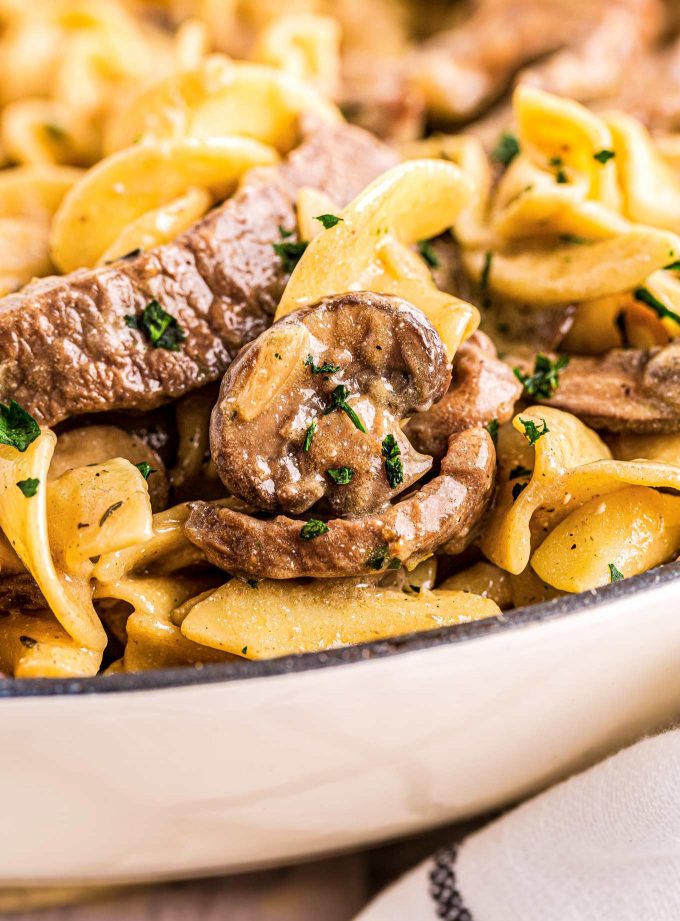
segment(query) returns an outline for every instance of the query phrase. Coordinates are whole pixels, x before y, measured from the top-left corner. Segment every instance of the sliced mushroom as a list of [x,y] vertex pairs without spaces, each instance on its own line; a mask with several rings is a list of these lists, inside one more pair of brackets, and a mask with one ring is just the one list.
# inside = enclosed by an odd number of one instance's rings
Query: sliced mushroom
[[613,432],[628,432],[649,433],[680,431],[680,342],[674,342],[664,347],[646,350],[632,349],[612,350],[602,356],[573,356],[567,368],[561,373],[558,388],[551,398],[542,402],[574,414],[592,427]]
[[495,451],[490,437],[484,429],[473,429],[452,436],[439,475],[413,494],[380,513],[353,520],[334,519],[310,528],[308,523],[282,516],[267,520],[258,519],[209,503],[195,502],[185,528],[187,536],[203,550],[211,563],[230,572],[255,578],[286,579],[300,577],[328,578],[355,575],[367,576],[404,565],[411,567],[430,555],[441,545],[457,536],[462,549],[476,522],[484,512],[492,495],[495,473]]
[[483,333],[477,332],[470,337],[458,351],[454,360],[452,385],[446,395],[428,410],[413,416],[405,428],[405,433],[416,449],[439,459],[445,455],[450,434],[487,424],[496,418],[501,425],[512,417],[515,403],[521,395],[522,387],[510,368],[496,357],[496,350],[491,340]]
[[127,433],[117,426],[107,425],[90,425],[69,430],[59,435],[55,452],[49,469],[49,479],[55,479],[71,468],[102,463],[116,457],[121,457],[135,464],[148,464],[152,470],[147,477],[149,493],[154,511],[162,510],[167,504],[169,485],[165,467],[159,456],[148,443],[136,435]]
[[316,305],[287,315],[242,351],[226,373],[211,423],[211,452],[220,477],[230,493],[263,510],[301,514],[323,498],[336,514],[354,516],[375,512],[422,477],[431,467],[432,459],[416,453],[400,429],[399,421],[413,411],[426,409],[446,392],[451,373],[440,338],[421,310],[398,298],[360,292],[328,297]]

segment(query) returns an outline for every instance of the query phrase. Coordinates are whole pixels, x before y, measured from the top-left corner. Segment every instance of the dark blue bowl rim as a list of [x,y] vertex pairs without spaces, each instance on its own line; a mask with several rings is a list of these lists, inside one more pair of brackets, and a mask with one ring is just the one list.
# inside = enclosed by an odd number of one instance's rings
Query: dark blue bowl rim
[[680,561],[661,566],[637,576],[587,592],[565,596],[546,602],[516,609],[497,617],[428,631],[321,652],[287,656],[276,659],[155,670],[128,674],[118,674],[82,679],[0,679],[0,698],[73,696],[166,689],[292,674],[322,668],[367,661],[482,638],[502,631],[535,624],[578,613],[605,603],[643,593],[658,586],[680,580]]

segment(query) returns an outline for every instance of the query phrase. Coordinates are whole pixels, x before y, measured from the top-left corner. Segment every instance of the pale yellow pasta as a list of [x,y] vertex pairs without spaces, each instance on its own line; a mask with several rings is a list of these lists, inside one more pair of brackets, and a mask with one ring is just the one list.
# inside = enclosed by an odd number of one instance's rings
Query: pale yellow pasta
[[0,617],[0,672],[11,675],[16,678],[54,678],[87,677],[98,673],[102,658],[102,651],[79,646],[56,620],[51,611],[37,611],[29,613],[12,610],[3,613]]
[[[423,260],[407,249],[407,245],[438,234],[454,224],[457,216],[470,199],[473,190],[461,170],[453,164],[435,160],[413,160],[392,169],[369,185],[341,214],[342,220],[311,240],[290,279],[277,310],[277,318],[332,294],[355,290],[369,290],[403,296],[422,309],[438,331],[450,355],[454,354],[461,341],[473,332],[478,323],[478,312],[470,305],[437,289]],[[337,259],[338,251],[343,253],[343,259]]]
[[493,600],[502,610],[513,606],[512,578],[509,573],[494,564],[486,562],[480,562],[449,577],[438,586],[438,590],[468,592]]
[[680,432],[653,435],[623,434],[610,438],[610,447],[615,458],[628,461],[642,458],[680,465]]
[[276,67],[312,84],[326,96],[332,98],[337,95],[340,85],[340,46],[341,30],[337,19],[312,13],[292,13],[288,12],[268,23],[259,34],[251,53],[253,60]]
[[680,231],[680,178],[666,162],[655,146],[651,137],[643,125],[631,116],[619,112],[608,115],[607,121],[613,136],[619,175],[624,197],[624,211],[631,220],[676,232]]
[[12,293],[36,277],[50,274],[52,270],[49,248],[49,227],[42,221],[20,218],[0,218],[0,296]]
[[67,192],[83,175],[82,171],[74,167],[50,165],[51,166],[21,166],[0,171],[0,218],[21,218],[48,223]]
[[213,195],[206,189],[198,187],[189,187],[185,193],[171,201],[147,212],[134,220],[123,228],[117,237],[104,252],[99,259],[99,264],[109,263],[137,249],[148,250],[171,241],[193,224],[209,209],[213,202]]
[[[11,447],[0,445],[0,525],[8,541],[37,583],[54,614],[67,632],[80,645],[100,652],[106,644],[106,635],[92,604],[90,579],[92,571],[91,557],[137,544],[151,535],[151,512],[146,483],[140,472],[127,461],[118,458],[104,465],[76,468],[48,484],[48,469],[56,441],[54,434],[44,429],[23,454]],[[36,494],[28,498],[16,484],[31,479],[38,480]]]
[[21,99],[8,104],[2,111],[0,118],[0,141],[7,157],[20,164],[43,165],[65,163],[88,165],[96,161],[100,155],[99,137],[94,125],[88,120],[80,117],[67,107],[42,99]]
[[[634,225],[627,233],[581,245],[565,242],[555,246],[547,246],[541,242],[529,243],[524,248],[493,251],[491,269],[488,274],[488,287],[491,292],[533,305],[556,306],[617,294],[641,286],[650,273],[676,260],[680,254],[680,239],[669,232]],[[465,253],[465,265],[473,276],[480,279],[487,254],[479,250],[470,250]]]
[[572,512],[551,532],[532,556],[531,565],[540,578],[551,585],[568,592],[586,591],[611,582],[616,571],[627,577],[643,572],[672,558],[680,545],[680,496],[663,494],[644,486],[631,486],[590,500]]
[[600,354],[608,349],[617,348],[623,344],[621,331],[616,321],[625,309],[630,306],[631,300],[629,293],[625,293],[586,300],[578,304],[572,325],[560,346],[566,353],[585,354]]
[[174,75],[140,94],[110,122],[106,137],[106,150],[114,151],[130,145],[141,137],[151,137],[160,139],[189,137],[212,138],[228,135],[246,135],[285,152],[294,146],[299,133],[299,116],[307,111],[327,120],[338,121],[341,117],[337,108],[308,84],[279,70],[264,65],[233,62],[223,56],[213,55],[199,69]]
[[493,601],[463,592],[424,591],[410,594],[358,584],[354,580],[318,581],[310,583],[262,581],[255,587],[234,579],[193,607],[184,619],[181,628],[184,636],[195,642],[248,658],[257,659],[322,650],[475,620],[498,615],[501,611]]
[[534,464],[530,476],[518,478],[519,482],[527,484],[518,495],[512,496],[515,483],[506,473],[507,463],[502,464],[499,474],[499,494],[488,525],[481,542],[484,552],[491,561],[514,574],[520,574],[528,565],[533,547],[568,514],[594,497],[607,495],[628,484],[680,490],[680,466],[661,462],[644,460],[624,461],[612,460],[610,451],[597,435],[572,415],[549,407],[532,407],[514,417],[513,426],[517,432],[526,432],[527,422],[539,431],[548,428],[534,444]]
[[249,138],[226,137],[222,138],[183,138],[139,144],[108,157],[87,173],[66,195],[53,220],[51,238],[52,259],[64,271],[71,271],[79,267],[94,265],[125,227],[146,213],[174,200],[192,186],[208,187],[215,197],[223,197],[233,190],[240,176],[252,166],[272,164],[276,159],[276,152],[271,148]]
[[322,214],[332,214],[337,215],[340,210],[337,205],[326,193],[311,187],[303,187],[298,194],[296,202],[296,213],[298,228],[298,233],[301,240],[309,241],[318,235],[323,229],[323,225],[316,219]]

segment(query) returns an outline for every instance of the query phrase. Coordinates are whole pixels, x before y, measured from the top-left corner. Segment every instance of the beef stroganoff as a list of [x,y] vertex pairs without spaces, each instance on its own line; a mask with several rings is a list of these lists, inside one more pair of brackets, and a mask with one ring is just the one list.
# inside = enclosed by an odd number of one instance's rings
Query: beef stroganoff
[[[15,677],[85,676],[299,654],[496,616],[504,610],[614,583],[675,559],[680,545],[680,165],[677,106],[625,86],[626,61],[639,59],[642,71],[671,66],[675,47],[660,39],[671,24],[669,8],[653,0],[604,0],[573,4],[555,34],[556,0],[435,5],[427,22],[418,4],[373,0],[370,42],[357,3],[221,3],[42,0],[26,11],[12,1],[2,5],[0,123],[0,577],[0,672]],[[502,49],[488,38],[493,30],[508,35]],[[622,41],[607,57],[613,33]]]

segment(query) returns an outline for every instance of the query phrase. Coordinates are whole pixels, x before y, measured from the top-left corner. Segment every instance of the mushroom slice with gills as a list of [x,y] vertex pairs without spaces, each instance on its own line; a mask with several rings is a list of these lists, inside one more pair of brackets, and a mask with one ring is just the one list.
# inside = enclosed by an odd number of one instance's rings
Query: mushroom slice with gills
[[495,347],[490,338],[481,332],[476,332],[461,346],[454,359],[452,384],[445,396],[428,410],[414,415],[405,427],[404,432],[416,449],[437,459],[445,455],[450,434],[470,428],[486,425],[496,419],[500,425],[512,419],[515,403],[521,395],[522,387],[517,378],[506,364],[498,359]]
[[334,519],[308,527],[311,523],[282,516],[263,520],[209,503],[195,502],[185,528],[186,536],[203,550],[211,563],[230,572],[252,578],[289,579],[300,577],[331,578],[345,576],[369,576],[405,565],[411,569],[442,545],[456,538],[461,549],[471,537],[475,525],[486,510],[493,492],[496,462],[493,442],[485,429],[472,429],[452,436],[439,475],[406,498],[381,512],[358,519]]
[[[601,356],[572,356],[568,365],[560,375],[558,388],[551,398],[540,402],[574,414],[591,427],[612,432],[649,433],[666,433],[680,431],[680,340],[659,348],[643,349],[614,349]],[[530,366],[520,361],[523,370]]]
[[445,393],[450,379],[450,368],[439,336],[421,311],[399,298],[358,292],[329,297],[313,306],[287,315],[241,351],[226,373],[212,417],[210,437],[212,456],[220,477],[231,494],[262,510],[301,514],[322,499],[337,515],[358,516],[378,511],[429,471],[433,460],[416,452],[401,430],[400,421],[411,413],[428,408]]

